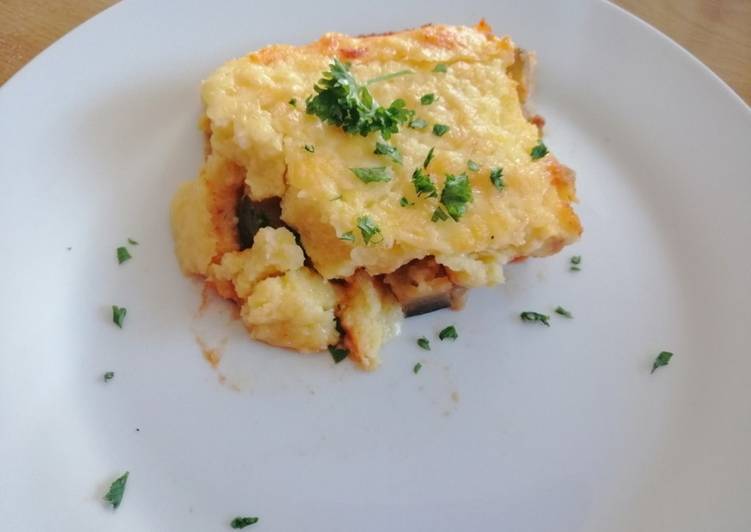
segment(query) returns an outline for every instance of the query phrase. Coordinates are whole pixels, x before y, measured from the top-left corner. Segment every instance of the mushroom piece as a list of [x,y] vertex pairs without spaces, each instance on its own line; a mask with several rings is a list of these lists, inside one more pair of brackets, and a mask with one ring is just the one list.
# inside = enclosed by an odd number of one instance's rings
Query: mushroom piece
[[236,209],[238,238],[240,243],[241,249],[246,249],[251,247],[253,243],[255,235],[260,228],[269,226],[275,228],[283,227],[284,225],[280,218],[281,214],[280,198],[270,198],[265,200],[254,202],[246,195],[242,195],[237,203]]
[[450,280],[444,267],[436,262],[432,256],[417,260],[414,260],[395,271],[384,276],[384,281],[390,288],[399,302],[406,317],[415,316],[450,307],[455,310],[462,308],[465,300],[466,288],[456,285]]

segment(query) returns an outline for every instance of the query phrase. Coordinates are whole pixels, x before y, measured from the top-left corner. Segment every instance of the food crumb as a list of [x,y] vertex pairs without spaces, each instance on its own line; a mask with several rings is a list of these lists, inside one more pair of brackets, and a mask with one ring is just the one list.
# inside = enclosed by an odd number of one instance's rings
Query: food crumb
[[207,345],[200,337],[196,336],[196,340],[200,347],[204,358],[214,369],[218,368],[221,361],[222,355],[218,348],[212,348]]

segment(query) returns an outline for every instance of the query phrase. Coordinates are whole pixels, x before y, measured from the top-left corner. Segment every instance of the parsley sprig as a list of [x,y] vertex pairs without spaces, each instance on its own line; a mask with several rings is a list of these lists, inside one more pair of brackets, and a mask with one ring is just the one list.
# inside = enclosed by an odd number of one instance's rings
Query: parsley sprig
[[455,326],[451,325],[446,327],[439,332],[439,338],[441,341],[446,340],[455,340],[458,338],[458,334],[456,330]]
[[395,147],[383,142],[377,141],[375,151],[374,149],[374,154],[379,155],[384,155],[386,156],[396,163],[402,165],[402,156],[399,150]]
[[468,205],[472,200],[472,191],[469,183],[469,179],[466,174],[452,175],[447,175],[441,195],[440,202],[445,207],[447,214],[457,222],[466,211]]
[[670,361],[673,356],[673,353],[665,351],[662,351],[656,358],[653,364],[652,368],[651,373],[653,373],[660,367],[668,365]]
[[525,311],[520,314],[521,320],[526,321],[535,322],[540,322],[546,326],[550,327],[550,316],[542,314],[537,312],[529,311]]
[[345,359],[349,355],[349,351],[347,349],[338,347],[334,345],[328,345],[328,349],[335,363],[337,364]]
[[242,529],[248,526],[255,524],[259,521],[259,517],[242,516],[238,517],[235,517],[230,523],[231,528],[236,529]]
[[397,133],[400,125],[407,123],[414,117],[414,111],[406,108],[404,99],[395,99],[387,109],[375,101],[366,84],[360,84],[350,72],[349,65],[335,58],[323,76],[314,87],[316,94],[306,98],[306,113],[317,116],[324,122],[340,127],[346,132],[365,136],[375,131],[380,132],[384,139],[388,140],[392,134]]
[[114,481],[112,483],[108,491],[104,496],[104,500],[110,504],[115,510],[119,507],[122,501],[129,474],[128,471]]

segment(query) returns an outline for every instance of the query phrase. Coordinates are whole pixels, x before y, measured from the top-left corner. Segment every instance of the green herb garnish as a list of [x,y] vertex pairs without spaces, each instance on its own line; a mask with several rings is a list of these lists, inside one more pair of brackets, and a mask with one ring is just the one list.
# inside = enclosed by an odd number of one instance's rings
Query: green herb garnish
[[432,93],[428,93],[423,95],[420,99],[420,103],[423,105],[428,105],[432,104],[435,100],[435,95]]
[[581,262],[581,256],[572,256],[570,260],[570,270],[573,271],[579,271],[581,270],[580,266]]
[[424,120],[420,118],[415,118],[408,123],[409,127],[413,129],[422,129],[426,127],[428,123]]
[[111,371],[107,371],[109,372],[104,373],[103,378],[105,383],[113,379],[115,374]]
[[455,326],[451,325],[452,326],[448,326],[439,332],[439,339],[442,341],[448,339],[453,340],[457,340],[458,336]]
[[349,168],[359,179],[365,183],[380,182],[387,182],[391,180],[391,175],[390,170],[385,167],[373,167],[369,168]]
[[113,318],[113,322],[120,328],[122,328],[125,317],[127,313],[127,309],[123,307],[119,307],[115,305],[112,305]]
[[431,147],[423,163],[423,168],[427,170],[428,165],[429,165],[433,158],[434,152],[434,147]]
[[441,137],[442,136],[450,129],[449,126],[442,124],[434,124],[432,131],[434,135]]
[[530,153],[532,160],[536,160],[541,158],[545,156],[548,152],[548,150],[544,143],[540,139],[537,145],[533,147]]
[[104,500],[112,505],[115,510],[120,506],[124,493],[129,473],[128,471],[112,483],[108,491],[104,496]]
[[490,170],[490,181],[498,190],[502,190],[505,186],[503,179],[503,170],[501,167],[497,167]]
[[415,205],[415,203],[414,202],[410,202],[406,197],[402,197],[400,200],[400,205],[403,207],[407,207]]
[[254,524],[259,521],[259,517],[235,517],[230,523],[231,528],[236,529],[241,529]]
[[361,85],[350,72],[348,64],[342,63],[335,58],[323,76],[314,87],[316,94],[306,99],[306,113],[317,116],[324,122],[340,127],[347,133],[365,136],[374,131],[380,132],[384,139],[388,140],[392,134],[397,133],[401,124],[407,123],[414,117],[414,111],[407,109],[405,101],[401,99],[394,100],[388,108],[380,106],[373,98],[366,85]]
[[366,84],[369,85],[375,83],[392,79],[401,76],[414,74],[414,71],[408,69],[402,70],[396,72],[387,74],[366,80]]
[[401,154],[397,148],[383,142],[377,141],[376,146],[374,153],[380,155],[385,155],[398,164],[402,164],[402,158]]
[[134,245],[139,245],[139,242],[138,242],[131,238],[128,238],[127,240],[129,244]]
[[421,370],[422,366],[422,364],[418,362],[418,363],[414,365],[413,369],[413,373],[416,374]]
[[417,341],[417,345],[421,348],[425,350],[431,350],[429,340],[425,337],[420,337]]
[[333,345],[329,345],[328,349],[335,363],[337,364],[343,360],[348,356],[349,352],[347,349],[338,347]]
[[555,310],[556,313],[567,318],[573,318],[573,316],[571,312],[560,306],[557,306]]
[[422,169],[418,168],[413,173],[411,179],[418,197],[424,195],[427,197],[437,197],[437,190],[429,175],[423,173]]
[[341,240],[349,241],[350,242],[354,242],[355,240],[354,233],[353,235],[352,231],[349,231],[344,233],[338,238]]
[[467,166],[469,170],[475,172],[479,170],[480,169],[480,165],[474,161],[472,160],[468,160],[467,162]]
[[126,247],[117,247],[116,253],[117,259],[119,264],[121,264],[128,260],[132,258],[129,252]]
[[[362,216],[357,219],[357,226],[360,230],[365,244],[368,245],[372,240],[374,244],[382,242],[383,237],[379,228],[369,216]],[[378,238],[378,240],[373,240],[374,238]]]
[[305,144],[304,147],[305,150],[311,153],[315,153],[315,146],[311,144]]
[[296,107],[297,102],[296,98],[291,98],[288,102],[290,106]]
[[441,207],[437,207],[431,217],[431,221],[434,222],[440,221],[444,221],[449,219],[449,216]]
[[535,321],[540,322],[545,325],[549,327],[550,325],[549,321],[550,317],[546,315],[540,313],[529,311],[525,311],[520,314],[520,318],[524,321],[530,321],[534,322]]
[[448,214],[456,221],[465,213],[468,205],[472,200],[472,191],[470,185],[468,176],[464,173],[459,175],[447,175],[441,195],[440,201],[444,206]]
[[673,356],[673,353],[665,351],[662,351],[656,358],[653,364],[652,368],[651,373],[653,373],[660,367],[668,365],[670,361]]
[[442,63],[439,63],[434,67],[432,71],[434,72],[445,73],[447,72],[447,65]]

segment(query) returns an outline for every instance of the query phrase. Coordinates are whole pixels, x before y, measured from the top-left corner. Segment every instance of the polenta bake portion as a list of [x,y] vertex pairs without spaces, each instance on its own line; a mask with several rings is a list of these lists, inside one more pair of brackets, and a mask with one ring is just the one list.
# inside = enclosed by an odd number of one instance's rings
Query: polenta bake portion
[[558,162],[541,141],[542,119],[530,116],[525,107],[531,88],[532,55],[518,48],[508,37],[496,37],[483,21],[474,27],[433,25],[396,33],[358,37],[332,33],[307,46],[273,45],[224,64],[201,85],[205,112],[200,124],[207,138],[206,159],[197,178],[182,185],[173,200],[171,217],[178,259],[185,274],[200,276],[223,297],[234,300],[252,337],[270,344],[308,352],[330,350],[337,361],[347,355],[365,369],[376,368],[381,344],[396,332],[402,317],[447,307],[461,308],[467,288],[503,283],[503,265],[510,261],[553,254],[580,237],[581,225],[570,204],[575,200],[573,172]]

